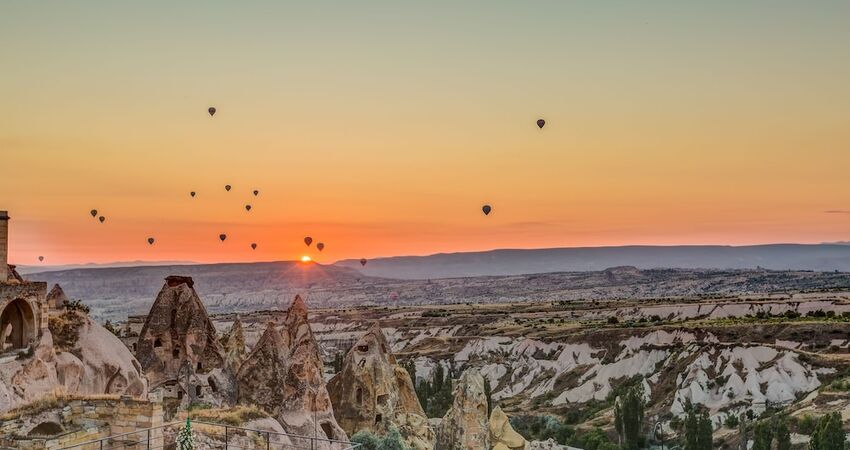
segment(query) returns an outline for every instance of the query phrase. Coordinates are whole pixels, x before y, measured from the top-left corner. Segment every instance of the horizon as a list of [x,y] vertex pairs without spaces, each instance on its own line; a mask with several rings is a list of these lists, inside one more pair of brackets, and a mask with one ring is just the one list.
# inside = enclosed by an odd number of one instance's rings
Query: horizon
[[[318,262],[396,255],[420,255],[506,248],[559,248],[637,245],[752,245],[782,242],[816,243],[848,240],[850,185],[846,184],[850,58],[841,58],[850,3],[822,1],[817,9],[793,2],[758,1],[746,4],[682,4],[663,1],[612,6],[591,2],[521,5],[472,2],[450,6],[376,4],[284,5],[273,3],[183,5],[68,3],[7,3],[0,6],[0,54],[7,63],[0,85],[0,140],[6,172],[0,179],[1,206],[12,214],[10,259],[20,265],[56,265],[133,260],[189,260],[201,263],[312,259]],[[102,224],[88,214],[91,208],[106,218]]]

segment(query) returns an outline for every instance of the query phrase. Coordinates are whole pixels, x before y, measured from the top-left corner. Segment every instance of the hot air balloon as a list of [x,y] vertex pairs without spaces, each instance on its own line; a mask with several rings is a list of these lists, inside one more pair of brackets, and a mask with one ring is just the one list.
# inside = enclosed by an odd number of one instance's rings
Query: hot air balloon
[[538,119],[536,123],[537,123],[537,126],[541,129],[543,128],[545,124],[545,120],[541,119]]
[[390,299],[394,301],[397,301],[399,296],[397,292],[392,292],[390,295]]
[[216,112],[216,108],[214,107],[209,107],[208,110],[209,115],[213,117]]
[[324,244],[320,242],[321,243],[317,243],[317,249],[321,252],[323,249],[325,245]]
[[259,192],[259,190],[254,190],[253,193],[254,196],[258,196]]
[[308,236],[304,238],[304,243],[308,246],[310,246],[313,241],[314,240],[310,237]]
[[245,207],[246,211],[250,211],[252,208],[253,207],[249,204],[245,205]]
[[147,240],[147,241],[149,245],[153,245],[155,241],[156,240],[152,237],[149,237]]
[[364,258],[363,257],[360,261],[361,266],[365,266],[367,264],[367,260]]
[[191,197],[195,197],[196,196],[196,192],[195,191],[191,191],[190,194]]
[[39,256],[38,259],[40,262],[43,262],[44,258],[43,256]]
[[492,209],[490,205],[484,205],[482,208],[482,210],[485,215],[489,215]]
[[224,242],[226,240],[227,236],[226,234],[220,234],[219,237],[220,241]]
[[106,219],[104,216],[101,216],[97,219],[101,222],[99,223],[104,223]]
[[225,190],[229,192],[231,189],[231,185],[225,185]]
[[252,243],[251,246],[252,250],[255,250],[257,248],[257,244],[256,243]]
[[90,212],[90,213],[93,218],[97,216],[98,211],[96,209],[92,209]]

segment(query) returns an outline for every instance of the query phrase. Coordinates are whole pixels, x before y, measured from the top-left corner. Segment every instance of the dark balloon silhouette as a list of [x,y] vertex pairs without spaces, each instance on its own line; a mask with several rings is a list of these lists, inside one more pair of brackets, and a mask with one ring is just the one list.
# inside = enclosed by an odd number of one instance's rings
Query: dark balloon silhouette
[[231,189],[231,185],[225,185],[225,190],[229,192]]
[[93,218],[97,216],[98,211],[96,209],[92,209],[90,212],[90,213]]
[[254,196],[258,196],[259,192],[259,190],[254,190],[253,193]]
[[216,112],[216,108],[214,107],[209,107],[208,110],[208,112],[210,116],[214,116]]
[[224,242],[227,238],[227,235],[225,234],[220,234],[219,237],[220,241]]
[[545,125],[546,121],[542,119],[538,119],[536,123],[541,130]]
[[367,264],[367,260],[364,258],[363,257],[360,261],[361,266],[365,266]]
[[104,216],[101,216],[97,219],[101,222],[99,223],[104,223],[106,219]]
[[149,237],[147,240],[147,241],[149,245],[153,245],[155,241],[156,240],[152,237]]
[[251,211],[252,207],[250,204],[249,204],[245,205],[246,212],[247,211]]
[[191,191],[190,194],[191,197],[195,197],[196,196],[196,192],[195,191]]
[[308,236],[304,238],[304,242],[308,247],[312,244],[313,240],[311,237]]
[[251,247],[254,251],[255,249],[256,251],[257,245],[256,243],[252,243],[251,246]]
[[324,244],[320,242],[321,243],[317,243],[317,249],[321,252],[323,249],[325,245]]
[[40,262],[43,262],[44,258],[43,256],[39,256],[38,259]]
[[492,207],[489,205],[484,205],[482,208],[482,210],[485,215],[489,215],[492,210]]

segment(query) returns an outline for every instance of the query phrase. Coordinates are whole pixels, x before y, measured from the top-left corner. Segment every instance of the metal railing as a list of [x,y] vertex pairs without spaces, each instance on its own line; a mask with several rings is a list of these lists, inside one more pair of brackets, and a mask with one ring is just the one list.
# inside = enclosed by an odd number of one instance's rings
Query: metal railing
[[[335,450],[358,450],[362,445],[345,441],[255,429],[201,421],[192,421],[192,428],[195,439],[195,448],[199,450]],[[173,422],[161,426],[113,435],[59,448],[58,450],[176,450],[176,435],[186,422]]]

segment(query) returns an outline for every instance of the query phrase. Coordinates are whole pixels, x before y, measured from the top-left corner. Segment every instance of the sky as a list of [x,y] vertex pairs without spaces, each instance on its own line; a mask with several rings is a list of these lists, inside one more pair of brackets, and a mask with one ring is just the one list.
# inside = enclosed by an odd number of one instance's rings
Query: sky
[[[58,264],[139,260],[212,262],[297,259],[306,254],[321,262],[352,258],[509,248],[597,246],[636,244],[731,244],[846,241],[850,231],[850,1],[490,1],[179,2],[7,1],[0,5],[0,208],[11,214],[11,264]],[[304,235],[327,245],[322,253],[302,243]],[[88,214],[92,208],[107,218],[103,225]],[[481,213],[483,203],[494,207],[489,217]]]

